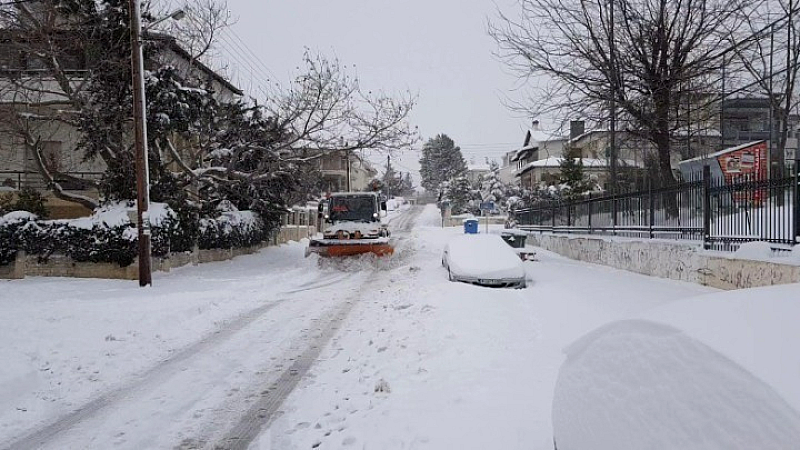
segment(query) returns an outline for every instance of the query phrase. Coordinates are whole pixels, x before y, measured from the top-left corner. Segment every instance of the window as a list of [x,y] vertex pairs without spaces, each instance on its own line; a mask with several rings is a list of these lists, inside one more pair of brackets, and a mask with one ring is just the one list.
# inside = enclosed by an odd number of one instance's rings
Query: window
[[0,70],[6,71],[13,70],[18,70],[22,69],[22,59],[20,53],[8,43],[0,44]]

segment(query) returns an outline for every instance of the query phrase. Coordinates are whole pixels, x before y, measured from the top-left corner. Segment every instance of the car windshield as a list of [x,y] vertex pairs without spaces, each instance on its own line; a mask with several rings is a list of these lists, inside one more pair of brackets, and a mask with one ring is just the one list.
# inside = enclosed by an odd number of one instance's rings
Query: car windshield
[[371,221],[375,220],[374,213],[376,212],[374,199],[370,197],[363,197],[350,196],[346,197],[332,197],[330,204],[330,219],[334,221]]

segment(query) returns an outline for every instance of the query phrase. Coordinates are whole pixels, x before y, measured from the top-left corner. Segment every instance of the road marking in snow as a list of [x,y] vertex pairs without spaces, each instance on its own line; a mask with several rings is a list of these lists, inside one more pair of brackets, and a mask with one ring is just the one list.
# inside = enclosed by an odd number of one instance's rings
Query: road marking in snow
[[71,412],[58,418],[54,421],[12,442],[7,448],[11,450],[37,448],[51,443],[61,435],[87,419],[97,416],[102,411],[111,405],[124,399],[132,397],[138,392],[169,377],[173,374],[183,370],[183,363],[198,354],[226,340],[252,323],[274,308],[288,299],[284,298],[251,310],[223,325],[218,330],[162,361],[130,382],[99,396]]

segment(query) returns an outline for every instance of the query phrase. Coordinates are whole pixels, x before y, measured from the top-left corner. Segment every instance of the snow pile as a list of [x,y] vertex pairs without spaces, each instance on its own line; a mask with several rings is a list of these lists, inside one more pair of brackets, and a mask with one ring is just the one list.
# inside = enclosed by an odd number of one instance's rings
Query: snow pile
[[17,222],[29,221],[36,220],[37,216],[34,214],[27,211],[12,211],[0,217],[0,226],[1,226]]
[[741,244],[739,248],[734,253],[735,258],[740,259],[746,259],[762,261],[769,261],[773,256],[773,251],[770,243],[768,242],[755,241]]
[[723,256],[730,259],[738,259],[758,261],[783,264],[800,265],[800,246],[796,246],[790,249],[782,245],[761,241],[745,242],[732,254],[726,253]]
[[252,211],[240,211],[229,202],[225,201],[217,207],[221,214],[215,218],[205,218],[200,220],[200,234],[198,242],[201,249],[222,248],[235,248],[255,245],[263,241],[268,237],[268,233],[263,229],[259,215]]
[[800,312],[800,304],[795,300],[798,284],[729,292],[691,299],[652,310],[639,319],[614,322],[586,335],[566,350],[567,358],[560,371],[553,404],[554,435],[559,448],[594,449],[668,449],[795,448],[800,439],[800,362],[796,349],[800,342],[800,331],[795,322]]
[[[95,210],[91,216],[74,219],[65,219],[48,221],[44,223],[59,224],[63,224],[74,228],[91,230],[96,227],[109,228],[121,227],[132,224],[131,219],[136,217],[137,211],[137,207],[135,202],[114,202],[103,206]],[[164,221],[168,219],[176,219],[177,217],[173,210],[165,203],[151,202],[148,209],[151,226],[161,226]]]

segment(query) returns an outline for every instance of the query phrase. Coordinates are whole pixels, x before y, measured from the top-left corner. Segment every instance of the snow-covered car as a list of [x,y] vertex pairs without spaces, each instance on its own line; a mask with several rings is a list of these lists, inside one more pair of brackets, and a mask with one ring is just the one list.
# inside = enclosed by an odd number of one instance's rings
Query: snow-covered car
[[442,265],[447,269],[449,280],[470,283],[484,286],[522,288],[526,287],[526,276],[523,264],[516,252],[498,235],[490,234],[464,234],[453,238],[446,244],[442,259]]
[[634,319],[612,322],[582,337],[566,349],[566,359],[560,370],[554,394],[552,417],[555,447],[559,450],[691,449],[800,449],[800,329],[796,322],[800,309],[797,295],[799,284],[709,294],[659,307]]

